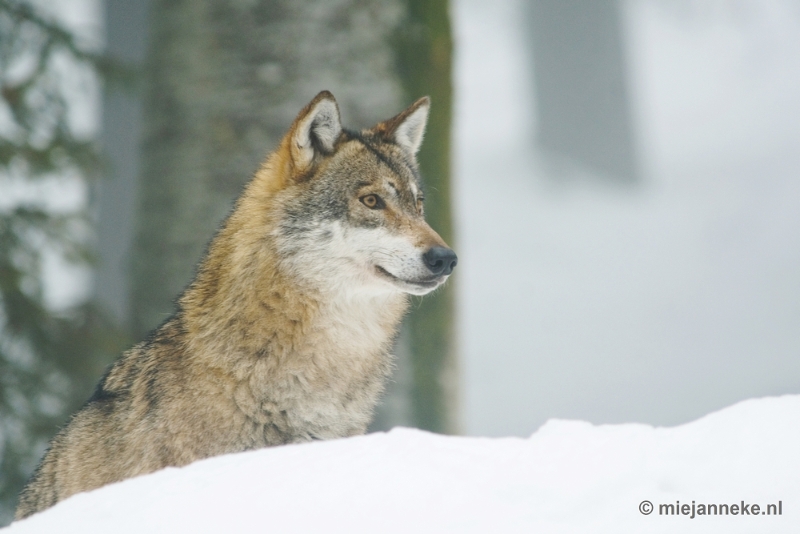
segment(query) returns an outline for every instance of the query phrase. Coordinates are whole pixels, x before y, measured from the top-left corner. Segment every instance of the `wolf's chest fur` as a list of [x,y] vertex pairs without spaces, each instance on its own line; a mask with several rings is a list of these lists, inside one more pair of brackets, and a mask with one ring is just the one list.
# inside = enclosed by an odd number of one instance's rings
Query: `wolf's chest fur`
[[[234,379],[235,383],[233,397],[238,408],[254,426],[243,425],[244,431],[257,434],[249,439],[264,439],[263,445],[339,437],[363,433],[368,425],[374,406],[392,366],[389,350],[397,323],[405,309],[405,299],[395,295],[388,295],[383,298],[364,298],[330,302],[317,311],[293,336],[270,336],[256,356],[250,355],[242,359],[248,361]],[[271,428],[259,428],[260,423]]]

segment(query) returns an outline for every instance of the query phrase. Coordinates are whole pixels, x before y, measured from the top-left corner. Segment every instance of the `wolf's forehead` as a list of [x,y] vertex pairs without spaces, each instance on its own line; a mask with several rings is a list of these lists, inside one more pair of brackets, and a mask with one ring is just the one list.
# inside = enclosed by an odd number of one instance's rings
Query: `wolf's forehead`
[[361,158],[369,170],[368,182],[382,182],[401,193],[409,193],[413,198],[417,198],[421,184],[419,173],[413,158],[409,157],[404,151],[395,145],[377,142],[361,138],[357,138],[352,141]]

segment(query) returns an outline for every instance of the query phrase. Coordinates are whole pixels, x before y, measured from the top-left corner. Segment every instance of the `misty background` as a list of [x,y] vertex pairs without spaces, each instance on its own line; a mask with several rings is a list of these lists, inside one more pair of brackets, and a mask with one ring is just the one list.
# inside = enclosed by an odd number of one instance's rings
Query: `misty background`
[[[564,145],[562,128],[585,128],[573,137],[612,150],[586,120],[611,121],[615,95],[600,90],[618,83],[597,71],[603,55],[615,45],[577,12],[590,3],[595,10],[604,2],[532,2],[505,1],[489,4],[465,1],[453,4],[456,38],[455,204],[460,260],[457,282],[464,432],[480,435],[529,434],[550,417],[575,418],[598,423],[640,422],[661,425],[680,424],[745,398],[799,392],[800,384],[800,3],[788,1],[635,1],[618,3],[622,70],[628,110],[615,115],[630,124],[606,129],[620,147],[603,161],[589,147]],[[532,38],[537,10],[555,20],[552,26],[574,21],[575,32],[562,31],[552,46]],[[583,69],[585,87],[563,86],[557,95],[544,76],[579,83],[581,76],[573,70]],[[561,38],[592,55],[593,63],[569,55]],[[594,86],[606,114],[591,109],[585,93]],[[559,123],[544,106],[551,105],[563,114]],[[560,63],[551,55],[559,53],[566,59]],[[563,101],[574,102],[572,113]]]
[[[431,124],[420,156],[430,222],[459,253],[459,265],[446,290],[415,303],[397,342],[398,368],[372,430],[401,425],[469,435],[529,435],[549,418],[571,418],[603,423],[680,424],[745,398],[800,392],[800,3],[792,0],[551,0],[334,2],[77,0],[23,2],[0,0],[0,46],[0,79],[0,157],[0,213],[10,229],[0,239],[0,299],[0,433],[2,522],[8,521],[19,489],[59,424],[88,397],[104,366],[166,317],[204,248],[243,184],[284,133],[294,116],[319,90],[330,89],[338,99],[346,127],[362,128],[395,114],[424,93],[433,96]],[[66,52],[53,62],[67,105],[51,113],[95,160],[49,157],[50,167],[37,174],[35,160],[17,130],[14,100],[38,38],[12,40],[9,29],[34,24],[17,14],[24,5],[71,33],[86,57]],[[68,214],[76,221],[50,243],[16,227],[21,207],[37,206],[45,219]],[[76,242],[87,254],[65,255],[58,239]],[[58,319],[60,327],[38,330],[31,326]],[[30,243],[27,259],[21,262],[18,248]]]

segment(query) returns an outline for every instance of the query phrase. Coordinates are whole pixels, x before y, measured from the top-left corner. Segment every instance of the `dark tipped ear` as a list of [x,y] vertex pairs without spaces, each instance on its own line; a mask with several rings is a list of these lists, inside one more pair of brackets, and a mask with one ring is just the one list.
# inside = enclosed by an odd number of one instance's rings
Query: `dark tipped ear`
[[329,91],[322,91],[300,112],[293,125],[290,136],[292,158],[298,169],[307,169],[313,162],[317,155],[331,153],[342,130],[338,106],[335,99]]
[[421,146],[425,131],[430,107],[430,100],[427,96],[419,99],[404,111],[392,118],[377,125],[373,131],[389,139],[408,151],[412,154],[416,154]]

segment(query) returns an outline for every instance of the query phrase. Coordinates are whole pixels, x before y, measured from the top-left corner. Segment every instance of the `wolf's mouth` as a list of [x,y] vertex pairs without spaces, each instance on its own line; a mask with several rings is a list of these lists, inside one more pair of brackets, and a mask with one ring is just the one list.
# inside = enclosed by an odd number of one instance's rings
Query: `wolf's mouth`
[[395,282],[427,288],[435,288],[441,281],[439,278],[427,280],[405,280],[397,277],[378,265],[375,265],[378,274]]

